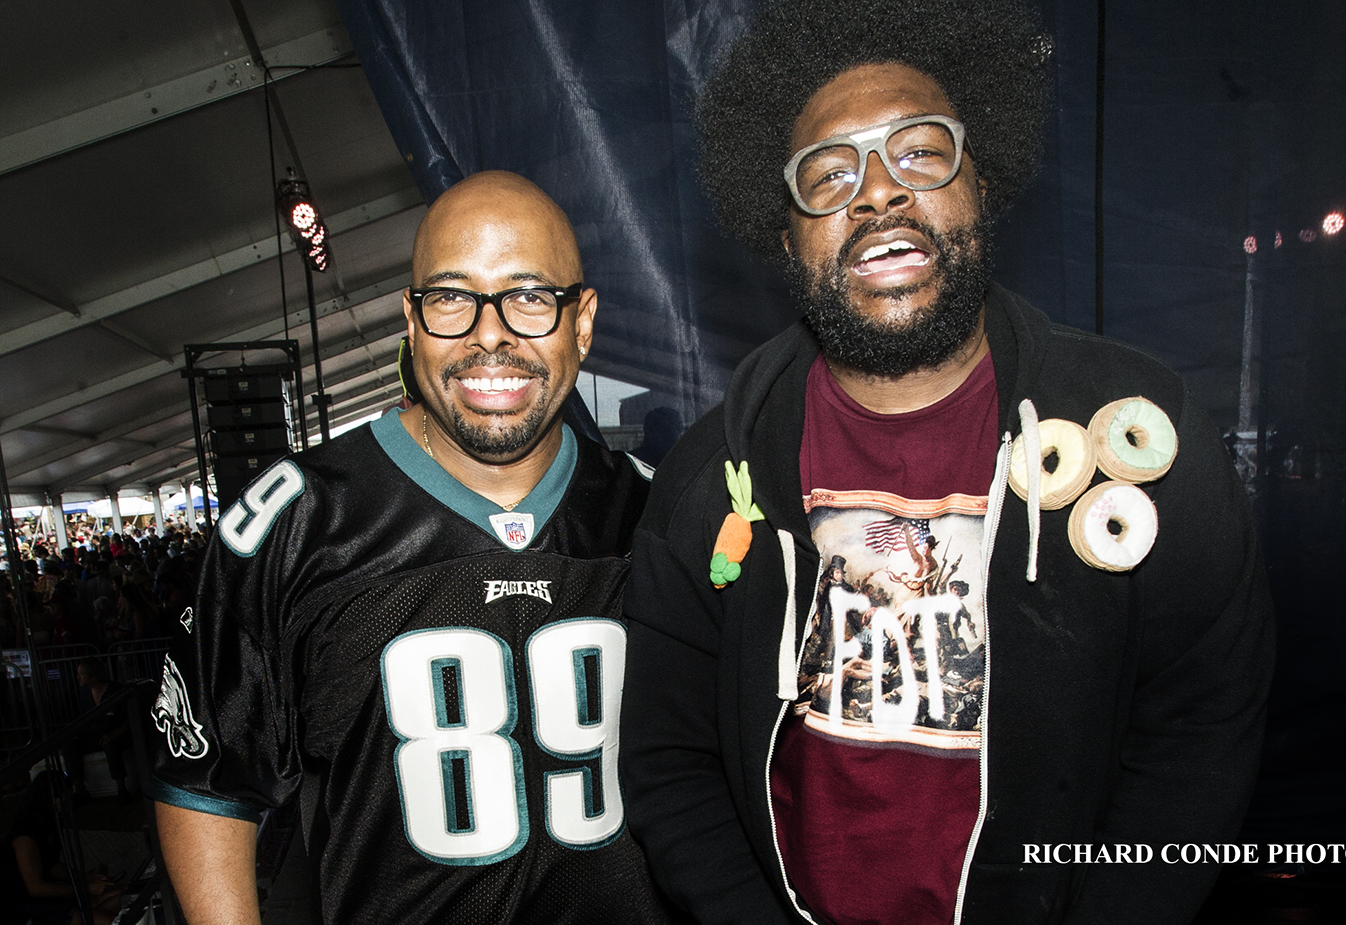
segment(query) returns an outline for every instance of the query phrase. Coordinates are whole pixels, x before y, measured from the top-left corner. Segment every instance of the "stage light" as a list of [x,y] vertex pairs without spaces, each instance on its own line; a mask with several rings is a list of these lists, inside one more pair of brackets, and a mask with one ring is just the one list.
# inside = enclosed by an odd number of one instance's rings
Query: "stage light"
[[1243,243],[1243,248],[1246,254],[1253,255],[1257,252],[1258,248],[1257,240],[1255,236],[1249,235],[1245,239]]
[[1275,232],[1274,247],[1278,249],[1283,245],[1283,240],[1282,233],[1278,230]]
[[1304,243],[1311,243],[1317,239],[1318,235],[1316,231],[1312,229],[1302,229],[1298,235],[1300,241]]
[[1325,217],[1322,223],[1322,229],[1324,233],[1329,236],[1333,236],[1341,232],[1346,222],[1341,212],[1332,212]]
[[[328,267],[331,258],[327,246],[328,233],[320,213],[313,202],[307,184],[295,178],[291,169],[291,176],[278,184],[276,191],[276,205],[279,218],[284,220],[295,246],[305,263],[305,280],[309,314],[309,321],[313,347],[312,359],[317,389],[313,399],[318,408],[319,428],[324,442],[329,439],[328,399],[324,389],[314,288],[312,272],[324,272]],[[281,263],[282,285],[284,278],[284,267]]]
[[310,269],[319,272],[326,271],[330,258],[326,244],[327,230],[319,212],[313,203],[306,183],[292,178],[280,181],[276,194],[277,207],[288,229],[296,247]]
[[316,221],[317,215],[313,207],[308,202],[300,202],[291,209],[288,223],[303,234],[311,231]]

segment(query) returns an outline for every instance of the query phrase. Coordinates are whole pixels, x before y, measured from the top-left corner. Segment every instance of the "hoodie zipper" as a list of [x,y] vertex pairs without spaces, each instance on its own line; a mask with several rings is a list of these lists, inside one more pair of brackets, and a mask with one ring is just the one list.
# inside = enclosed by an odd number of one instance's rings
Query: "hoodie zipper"
[[[768,813],[771,827],[772,842],[780,873],[787,894],[796,912],[810,923],[817,924],[810,914],[800,907],[796,894],[789,882],[779,844],[777,825],[771,794],[770,774],[777,736],[787,711],[793,705],[788,702],[782,703],[772,731],[764,773]],[[812,615],[811,609],[805,614],[806,627],[800,642],[795,664],[796,677],[802,660],[804,646],[807,641],[807,621]],[[823,563],[820,555],[813,585],[809,587],[816,589],[823,573]],[[797,598],[798,592],[797,586],[794,591]]]
[[971,864],[987,814],[988,797],[989,698],[991,683],[990,565],[1006,492],[1012,436],[1007,431],[1002,438],[992,485],[989,496],[985,538],[983,552],[983,602],[984,666],[980,724],[981,728],[979,751],[979,810],[964,858],[956,899],[952,925],[960,925]]

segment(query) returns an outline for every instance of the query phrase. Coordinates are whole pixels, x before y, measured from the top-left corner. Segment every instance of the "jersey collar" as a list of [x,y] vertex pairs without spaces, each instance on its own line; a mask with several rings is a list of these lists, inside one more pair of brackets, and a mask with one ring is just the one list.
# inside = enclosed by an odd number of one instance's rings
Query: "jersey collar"
[[398,412],[391,410],[370,425],[380,446],[398,468],[414,482],[441,503],[474,524],[509,548],[519,550],[529,546],[557,508],[574,471],[578,455],[576,439],[568,425],[562,423],[562,446],[541,480],[516,506],[509,517],[499,505],[467,488],[434,461],[410,435],[401,423]]

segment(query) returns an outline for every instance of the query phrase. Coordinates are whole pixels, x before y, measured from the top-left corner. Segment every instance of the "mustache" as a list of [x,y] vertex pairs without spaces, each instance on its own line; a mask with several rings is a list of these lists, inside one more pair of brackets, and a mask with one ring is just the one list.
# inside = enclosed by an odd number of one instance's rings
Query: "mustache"
[[450,364],[441,371],[442,383],[447,387],[452,379],[468,370],[479,367],[497,368],[501,367],[520,371],[546,382],[550,379],[550,373],[547,367],[510,353],[487,354],[483,353],[470,355]]

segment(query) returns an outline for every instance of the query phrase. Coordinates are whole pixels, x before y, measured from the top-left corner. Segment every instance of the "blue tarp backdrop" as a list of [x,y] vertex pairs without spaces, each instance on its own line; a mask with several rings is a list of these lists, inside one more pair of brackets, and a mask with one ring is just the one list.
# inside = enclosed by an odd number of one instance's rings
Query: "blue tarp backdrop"
[[688,121],[691,101],[717,49],[738,31],[748,4],[740,0],[711,4],[598,3],[524,3],[356,2],[338,4],[386,119],[427,201],[468,173],[502,167],[530,177],[553,196],[571,217],[580,241],[587,279],[600,293],[600,330],[589,370],[659,389],[678,397],[685,417],[716,402],[735,362],[790,319],[781,287],[763,287],[767,274],[721,237],[696,186],[695,145]]
[[[1346,613],[1332,580],[1346,555],[1346,331],[1346,275],[1340,217],[1346,206],[1342,153],[1346,148],[1346,4],[1325,0],[1132,0],[1114,3],[1040,0],[1055,41],[1056,117],[1049,126],[1043,172],[997,228],[997,277],[1061,322],[1128,341],[1176,368],[1227,437],[1257,511],[1279,613],[1278,667],[1263,774],[1245,835],[1260,842],[1346,842],[1346,673],[1340,669]],[[670,394],[686,418],[717,402],[735,362],[797,316],[780,278],[719,233],[697,183],[690,106],[720,51],[739,34],[755,4],[749,0],[565,0],[337,0],[388,124],[427,201],[465,175],[487,168],[507,168],[534,179],[568,211],[579,235],[587,277],[602,300],[591,370]]]

